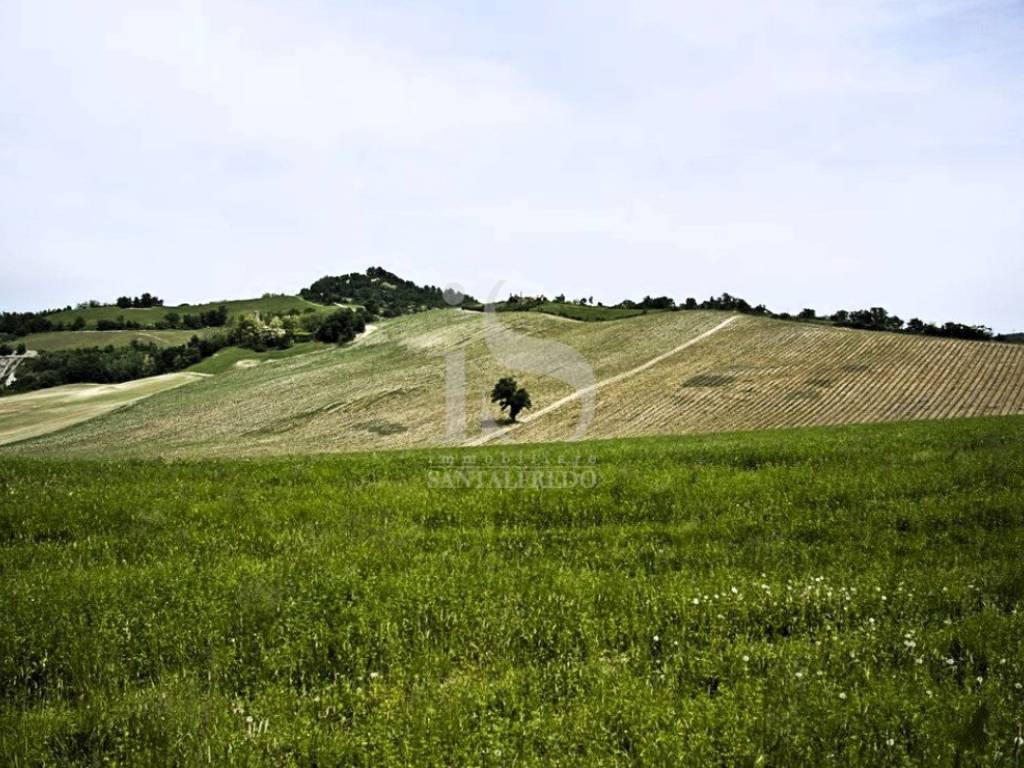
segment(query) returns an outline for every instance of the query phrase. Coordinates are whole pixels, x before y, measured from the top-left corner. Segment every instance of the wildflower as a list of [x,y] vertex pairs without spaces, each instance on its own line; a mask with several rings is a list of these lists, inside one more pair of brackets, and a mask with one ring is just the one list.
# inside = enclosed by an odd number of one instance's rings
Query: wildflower
[[976,681],[979,685],[983,684],[984,680],[985,679],[981,676],[976,676]]
[[797,671],[795,674],[796,678],[800,679],[802,678],[804,673],[801,671]]
[[653,641],[656,643],[658,643],[660,639],[659,634],[658,636],[657,634],[653,636]]
[[844,692],[840,692],[838,695],[839,699],[845,701],[848,695]]
[[699,605],[700,601],[700,599],[696,597],[692,599],[692,604],[695,605]]
[[1023,688],[1022,683],[1018,682],[1014,685],[1015,689],[1020,690]]
[[745,663],[749,662],[749,656],[747,655],[743,655],[742,657],[742,661]]
[[734,594],[738,594],[738,589],[734,586],[732,587],[731,588],[731,592]]
[[895,739],[891,738],[889,738],[886,743],[887,743],[887,746],[892,747],[895,745]]
[[954,666],[956,662],[953,658],[947,658],[945,661],[948,666]]

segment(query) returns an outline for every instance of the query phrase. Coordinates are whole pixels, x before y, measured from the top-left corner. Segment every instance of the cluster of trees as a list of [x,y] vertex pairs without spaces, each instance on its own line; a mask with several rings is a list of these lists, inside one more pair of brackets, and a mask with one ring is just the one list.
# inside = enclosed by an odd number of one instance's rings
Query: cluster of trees
[[353,340],[357,335],[365,330],[366,322],[373,317],[364,310],[354,311],[342,308],[324,317],[314,316],[317,328],[313,331],[314,338],[322,342],[343,344]]
[[[369,314],[391,317],[431,308],[439,308],[447,306],[442,289],[435,286],[419,286],[379,267],[370,267],[365,273],[353,273],[337,276],[324,276],[300,291],[300,295],[307,300],[329,305],[342,303],[363,305]],[[468,301],[473,302],[472,297],[465,297]]]
[[281,349],[288,348],[293,342],[297,325],[293,322],[286,323],[283,318],[276,316],[267,321],[255,314],[240,317],[230,328],[228,339],[231,344],[242,346],[260,352],[270,349]]
[[162,307],[165,302],[147,291],[140,296],[133,297],[123,296],[117,298],[116,302],[116,306],[120,308],[141,308]]
[[19,343],[16,347],[12,347],[9,343],[0,343],[0,356],[23,355],[27,352],[25,343]]
[[[33,333],[39,333],[54,330],[65,330],[64,324],[59,322],[60,328],[55,327],[57,325],[46,316],[62,310],[45,310],[41,312],[0,312],[0,334],[11,339]],[[85,324],[84,318],[82,319],[82,328]]]
[[366,323],[374,318],[364,309],[340,308],[330,314],[300,313],[296,310],[265,320],[257,314],[242,316],[230,325],[228,336],[229,343],[259,351],[288,348],[295,340],[314,338],[322,342],[342,344],[353,340],[357,335],[365,330]]
[[[124,315],[120,315],[115,319],[98,319],[96,323],[96,329],[101,331],[118,330],[137,330],[143,327],[141,323],[131,320],[125,320]],[[82,330],[85,326],[85,320],[79,316],[70,330]]]
[[494,385],[490,398],[491,402],[498,404],[501,411],[508,411],[510,422],[515,423],[518,415],[522,410],[532,408],[531,397],[526,389],[518,385],[516,379],[512,377],[503,377]]
[[127,347],[97,347],[41,352],[37,357],[26,359],[18,369],[18,376],[7,392],[22,392],[74,383],[115,383],[182,370],[213,354],[229,342],[223,334],[204,339],[194,336],[187,344],[161,348],[158,344],[134,341]]
[[226,305],[222,304],[213,309],[200,311],[196,314],[186,313],[182,315],[175,311],[167,312],[163,319],[154,324],[157,329],[196,329],[210,327],[222,327],[227,324],[229,317],[229,311]]

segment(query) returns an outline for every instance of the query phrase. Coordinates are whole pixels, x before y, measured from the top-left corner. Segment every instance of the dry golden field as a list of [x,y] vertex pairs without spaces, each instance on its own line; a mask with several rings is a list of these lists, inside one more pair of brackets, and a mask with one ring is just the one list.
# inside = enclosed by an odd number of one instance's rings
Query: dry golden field
[[[905,336],[710,312],[657,313],[610,322],[586,323],[534,313],[506,313],[488,318],[478,313],[444,310],[393,319],[348,347],[326,349],[246,366],[241,364],[190,386],[163,393],[74,427],[10,446],[5,450],[60,455],[219,456],[307,453],[472,444],[492,438],[504,442],[572,439],[588,399],[575,394],[581,389],[593,396],[592,420],[585,436],[595,438],[1018,413],[1024,412],[1024,346]],[[513,373],[530,390],[535,408],[518,428],[489,435],[480,422],[496,415],[486,396],[497,377]],[[459,369],[465,372],[465,401],[461,419],[449,425],[446,382],[456,380]]]
[[[864,331],[743,316],[708,339],[631,378],[598,389],[595,417],[587,436],[598,438],[775,428],[782,427],[1014,414],[1024,412],[1024,346],[933,338]],[[569,433],[580,409],[571,405],[510,432],[504,439],[543,441],[557,439]]]

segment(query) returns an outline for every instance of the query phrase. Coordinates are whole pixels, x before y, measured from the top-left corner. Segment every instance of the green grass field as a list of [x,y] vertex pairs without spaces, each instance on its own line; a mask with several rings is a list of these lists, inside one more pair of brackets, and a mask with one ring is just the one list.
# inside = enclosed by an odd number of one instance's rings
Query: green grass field
[[119,316],[148,326],[163,319],[167,313],[173,311],[180,315],[197,313],[215,309],[222,304],[227,306],[231,316],[248,313],[259,312],[269,315],[286,313],[294,308],[301,312],[310,309],[320,312],[330,312],[333,308],[310,302],[298,296],[276,296],[265,298],[215,301],[203,304],[130,309],[119,308],[115,306],[68,310],[55,313],[47,316],[51,321],[70,323],[80,316],[85,320],[88,328],[94,328],[98,320],[116,320]]
[[327,351],[335,346],[315,341],[296,343],[289,348],[281,350],[275,349],[259,352],[255,352],[249,349],[235,346],[222,349],[210,357],[186,369],[193,372],[212,374],[223,373],[237,367],[242,369],[268,361],[285,359],[317,351]]
[[111,331],[68,331],[31,334],[11,342],[11,347],[23,342],[28,350],[53,351],[91,347],[128,346],[134,341],[146,343],[156,343],[162,346],[175,346],[185,344],[195,335],[202,337],[211,335],[219,329],[204,328],[196,330],[133,330]]
[[[0,459],[0,763],[14,766],[44,764],[431,765],[1020,765],[1024,722],[1024,417],[1006,417],[671,438],[250,460],[177,461]],[[593,488],[509,488],[504,461],[536,471],[576,459]]]

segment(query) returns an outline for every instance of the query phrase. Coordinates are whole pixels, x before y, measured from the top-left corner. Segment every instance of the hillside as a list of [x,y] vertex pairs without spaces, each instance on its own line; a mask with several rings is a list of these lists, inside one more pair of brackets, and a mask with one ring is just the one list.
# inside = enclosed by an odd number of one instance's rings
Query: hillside
[[[586,323],[534,312],[497,314],[503,337],[521,359],[498,362],[485,344],[485,316],[475,312],[439,310],[383,321],[377,331],[344,348],[330,347],[244,367],[232,366],[218,375],[67,430],[8,447],[24,453],[72,455],[213,456],[308,453],[468,444],[482,438],[481,416],[495,414],[485,397],[497,377],[514,372],[532,393],[536,415],[497,439],[519,441],[565,440],[573,436],[584,398],[575,398],[573,385],[528,371],[546,366],[563,375],[573,353],[543,348],[545,341],[567,344],[593,367],[595,408],[587,437],[610,437],[1024,413],[1024,347],[853,330],[710,311],[652,313],[610,322]],[[449,433],[446,418],[446,355],[464,355],[467,396],[461,434]],[[570,398],[560,407],[541,413],[562,398]]]
[[98,321],[103,320],[115,321],[121,316],[126,321],[133,321],[145,325],[152,325],[162,320],[170,312],[176,312],[180,315],[191,314],[195,315],[217,309],[221,305],[227,306],[230,317],[248,313],[257,312],[269,315],[286,313],[293,310],[298,312],[313,311],[329,311],[330,308],[309,301],[298,296],[270,296],[265,298],[217,301],[202,304],[152,307],[146,308],[122,308],[115,306],[92,307],[80,309],[62,310],[45,316],[54,323],[62,322],[71,325],[79,316],[85,320],[87,328],[95,328]]
[[299,292],[302,297],[313,302],[330,305],[336,304],[357,305],[367,307],[375,314],[391,317],[431,308],[442,308],[447,306],[441,289],[431,285],[420,286],[380,267],[371,267],[364,273],[355,272],[338,276],[324,276]]
[[9,344],[13,346],[23,343],[28,349],[42,351],[56,351],[61,350],[111,346],[117,347],[128,346],[134,341],[145,343],[155,343],[161,346],[173,346],[185,344],[194,336],[204,337],[215,333],[217,329],[209,328],[201,328],[193,330],[122,330],[100,331],[93,330],[71,331],[60,331],[37,333],[15,338]]
[[117,384],[76,384],[54,387],[0,399],[0,445],[60,430],[130,405],[144,398],[200,380],[202,374],[190,372],[180,372],[145,378]]

